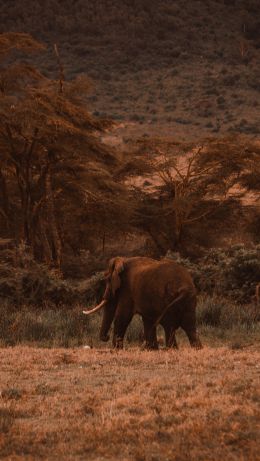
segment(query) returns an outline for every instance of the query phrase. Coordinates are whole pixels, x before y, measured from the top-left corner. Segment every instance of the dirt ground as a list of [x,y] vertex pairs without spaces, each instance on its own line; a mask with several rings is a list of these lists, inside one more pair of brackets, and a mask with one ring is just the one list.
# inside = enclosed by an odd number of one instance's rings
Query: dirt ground
[[206,347],[201,351],[192,350],[184,345],[177,351],[148,352],[133,348],[118,352],[107,349],[42,349],[24,346],[0,349],[0,460],[7,460],[87,460],[104,460],[167,461],[200,461],[239,460],[256,461],[260,459],[259,440],[260,413],[259,409],[260,393],[260,348],[253,345],[238,349],[227,347]]

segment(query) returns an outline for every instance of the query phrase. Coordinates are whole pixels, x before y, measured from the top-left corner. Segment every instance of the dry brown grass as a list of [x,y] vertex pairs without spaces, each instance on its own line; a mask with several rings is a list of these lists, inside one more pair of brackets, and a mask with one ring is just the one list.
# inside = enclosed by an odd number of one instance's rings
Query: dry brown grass
[[231,350],[225,347],[216,348],[206,347],[201,351],[195,351],[183,346],[178,352],[172,351],[146,352],[135,349],[117,352],[106,349],[38,349],[26,347],[0,349],[1,372],[0,377],[1,398],[0,403],[0,458],[14,460],[26,459],[107,460],[134,460],[139,461],[174,460],[178,461],[203,460],[241,460],[256,461],[259,457],[259,390],[260,352],[255,345],[239,350]]

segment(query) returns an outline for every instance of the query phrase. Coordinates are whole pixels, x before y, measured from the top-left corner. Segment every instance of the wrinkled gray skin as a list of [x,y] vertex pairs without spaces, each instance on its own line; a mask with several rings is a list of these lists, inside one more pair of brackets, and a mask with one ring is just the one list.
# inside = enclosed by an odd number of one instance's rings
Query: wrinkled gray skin
[[103,299],[107,300],[103,313],[103,318],[100,333],[100,340],[109,341],[109,331],[114,320],[113,346],[122,349],[126,330],[133,317],[137,313],[141,315],[144,327],[144,335],[146,347],[150,349],[158,349],[158,345],[156,333],[156,325],[161,324],[165,331],[166,347],[177,347],[175,331],[180,327],[185,331],[192,347],[198,348],[202,347],[196,331],[196,291],[191,276],[185,268],[174,262],[166,259],[159,261],[150,258],[142,257],[123,258],[117,257],[110,260],[106,280],[106,287]]

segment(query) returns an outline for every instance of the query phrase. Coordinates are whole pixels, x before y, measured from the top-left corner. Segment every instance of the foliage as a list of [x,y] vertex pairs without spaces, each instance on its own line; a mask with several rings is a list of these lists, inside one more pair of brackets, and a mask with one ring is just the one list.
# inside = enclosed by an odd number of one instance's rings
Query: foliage
[[131,208],[127,191],[116,179],[116,171],[120,164],[118,154],[100,142],[97,134],[110,126],[110,122],[92,117],[86,109],[85,98],[89,88],[87,79],[80,77],[68,82],[64,78],[59,56],[60,75],[57,81],[46,78],[37,68],[16,59],[12,52],[42,51],[42,46],[28,35],[8,33],[0,36],[1,65],[0,70],[0,207],[0,221],[2,237],[12,238],[16,242],[25,241],[38,261],[60,268],[65,249],[77,252],[79,247],[86,248],[89,241],[89,234],[95,233],[94,237],[102,239],[108,231],[120,232],[128,220]]
[[217,217],[222,226],[226,219],[227,209],[230,220],[230,214],[235,215],[236,211],[243,205],[243,199],[248,191],[259,192],[260,188],[260,150],[257,142],[240,137],[234,137],[230,136],[222,139],[208,139],[202,140],[198,143],[180,143],[170,144],[166,142],[162,147],[158,141],[146,140],[140,142],[139,152],[146,156],[150,169],[146,168],[146,180],[150,181],[151,186],[146,189],[142,183],[139,187],[135,186],[141,196],[140,213],[140,226],[149,233],[161,253],[167,245],[171,250],[182,246],[185,235],[190,237],[193,228]]
[[26,246],[21,245],[14,250],[11,249],[1,252],[2,260],[0,263],[0,290],[2,299],[7,299],[16,306],[28,305],[39,306],[51,305],[60,306],[74,306],[78,303],[84,303],[92,301],[98,297],[103,289],[103,273],[98,273],[84,281],[78,282],[63,279],[60,273],[54,269],[50,269],[47,265],[37,262]]
[[253,246],[248,248],[243,245],[234,245],[226,249],[222,249],[218,248],[209,250],[202,258],[195,262],[191,262],[188,258],[181,258],[179,254],[168,252],[165,257],[174,259],[189,269],[193,276],[195,283],[199,290],[207,293],[220,295],[232,298],[242,303],[250,301],[255,292],[255,287],[260,279],[260,245]]

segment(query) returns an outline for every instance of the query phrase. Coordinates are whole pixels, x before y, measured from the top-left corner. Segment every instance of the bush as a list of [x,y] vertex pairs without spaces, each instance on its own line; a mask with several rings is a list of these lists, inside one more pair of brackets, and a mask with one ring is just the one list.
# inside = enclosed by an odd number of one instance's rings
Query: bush
[[198,298],[197,315],[198,324],[214,327],[219,327],[222,329],[230,329],[234,327],[240,327],[248,329],[253,329],[260,318],[256,308],[252,306],[236,304],[225,298],[216,296],[210,297],[205,295]]
[[0,264],[0,290],[2,299],[7,299],[15,305],[26,305],[43,306],[47,303],[57,306],[69,305],[72,306],[78,303],[83,303],[92,300],[100,295],[100,291],[103,287],[102,283],[103,275],[100,271],[87,280],[79,282],[63,279],[60,273],[46,266],[35,261],[29,252],[22,248],[15,261],[12,258],[12,251],[1,255],[6,256]]
[[166,255],[167,258],[171,258],[183,265],[190,271],[194,279],[195,284],[199,291],[231,298],[240,302],[250,302],[251,298],[255,291],[255,287],[260,279],[260,245],[253,246],[249,249],[243,245],[234,245],[227,249],[212,249],[207,252],[204,257],[199,260],[195,263],[186,258],[182,258],[178,253],[168,252]]

